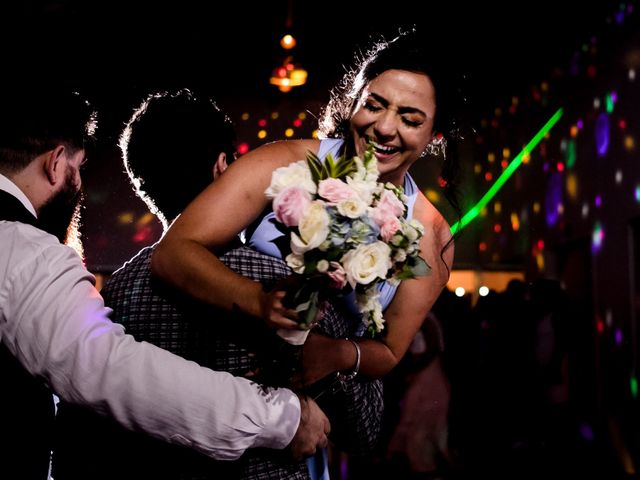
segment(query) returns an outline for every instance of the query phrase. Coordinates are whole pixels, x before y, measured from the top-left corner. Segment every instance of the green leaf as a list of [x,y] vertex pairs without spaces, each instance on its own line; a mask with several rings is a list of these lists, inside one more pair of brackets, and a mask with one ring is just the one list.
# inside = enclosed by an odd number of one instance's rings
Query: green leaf
[[411,266],[411,270],[414,276],[423,276],[431,274],[431,269],[422,257],[416,256],[413,261]]
[[312,325],[316,318],[318,310],[318,298],[319,294],[318,291],[313,291],[310,295],[308,301],[300,304],[296,306],[295,310],[300,313],[301,325],[307,329]]
[[311,173],[313,179],[316,185],[323,179],[324,164],[314,153],[309,151],[306,157],[307,164]]

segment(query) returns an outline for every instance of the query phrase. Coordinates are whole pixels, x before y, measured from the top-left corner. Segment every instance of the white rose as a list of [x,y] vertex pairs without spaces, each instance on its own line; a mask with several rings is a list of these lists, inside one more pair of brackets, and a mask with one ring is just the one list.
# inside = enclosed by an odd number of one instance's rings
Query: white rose
[[296,273],[302,274],[305,270],[305,266],[304,259],[303,255],[299,255],[291,253],[285,259],[288,266]]
[[286,166],[277,168],[273,171],[270,185],[265,191],[267,198],[274,198],[284,189],[290,187],[296,187],[301,188],[307,191],[311,194],[316,194],[317,187],[312,177],[306,161],[302,160],[290,164]]
[[308,207],[302,217],[298,226],[300,236],[294,233],[291,234],[291,240],[290,244],[292,252],[300,255],[321,245],[327,237],[329,232],[329,228],[330,218],[325,209],[324,203],[320,201],[314,201]]
[[365,213],[367,209],[367,205],[363,201],[358,198],[351,198],[341,202],[337,204],[337,208],[338,212],[342,215],[352,219],[359,218]]
[[342,257],[341,262],[343,265],[347,276],[347,280],[354,289],[357,283],[366,285],[372,282],[377,278],[385,279],[388,271],[392,266],[390,258],[390,246],[380,241],[365,245],[360,245],[354,249],[349,251]]

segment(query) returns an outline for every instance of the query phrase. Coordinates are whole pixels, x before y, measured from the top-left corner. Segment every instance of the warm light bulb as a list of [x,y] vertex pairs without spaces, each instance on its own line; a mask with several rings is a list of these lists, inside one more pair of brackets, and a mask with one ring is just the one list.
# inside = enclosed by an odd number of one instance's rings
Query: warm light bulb
[[295,38],[291,35],[289,34],[285,34],[280,41],[280,44],[282,48],[288,50],[293,48],[296,46],[296,42]]

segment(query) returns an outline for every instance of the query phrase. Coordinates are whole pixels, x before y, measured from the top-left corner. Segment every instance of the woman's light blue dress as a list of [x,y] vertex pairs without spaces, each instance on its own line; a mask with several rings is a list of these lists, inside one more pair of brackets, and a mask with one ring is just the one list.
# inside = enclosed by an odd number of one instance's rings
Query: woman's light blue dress
[[[271,219],[275,217],[271,211],[262,218],[247,240],[249,246],[261,252],[279,258],[283,258],[280,251],[273,240],[283,235],[274,225]],[[315,455],[307,460],[311,480],[329,480],[327,449],[321,449]],[[317,156],[323,160],[329,153],[336,159],[341,153],[344,141],[341,139],[325,139],[320,142],[320,146]],[[417,196],[418,188],[411,176],[407,174],[403,186],[407,201],[407,218],[412,218],[413,209]],[[382,281],[379,285],[380,295],[380,300],[383,310],[389,305],[395,294],[397,287]],[[345,297],[349,299],[347,305],[351,311],[355,313],[360,318],[353,295]],[[360,332],[364,332],[365,326],[361,324]]]

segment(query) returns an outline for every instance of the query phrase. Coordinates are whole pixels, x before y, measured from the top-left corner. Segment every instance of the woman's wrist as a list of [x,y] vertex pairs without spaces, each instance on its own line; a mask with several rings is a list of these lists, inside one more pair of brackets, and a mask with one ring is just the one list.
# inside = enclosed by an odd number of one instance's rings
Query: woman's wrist
[[263,321],[267,322],[268,316],[266,315],[267,307],[270,301],[269,295],[264,289],[261,283],[251,281],[242,287],[242,289],[238,289],[239,295],[236,295],[237,302],[236,306],[245,314],[262,319]]
[[[340,371],[337,372],[337,376],[340,381],[346,381],[353,380],[357,375],[359,371],[361,362],[361,350],[360,346],[356,340],[347,338],[345,340],[347,341],[355,352],[355,359],[351,365],[352,365],[349,369]],[[347,358],[353,358],[352,356]]]

